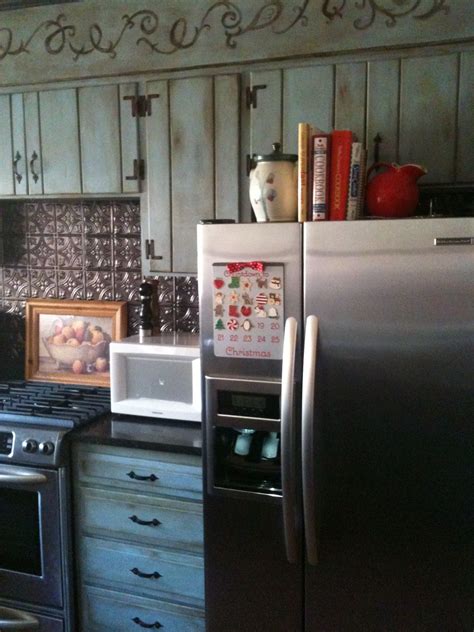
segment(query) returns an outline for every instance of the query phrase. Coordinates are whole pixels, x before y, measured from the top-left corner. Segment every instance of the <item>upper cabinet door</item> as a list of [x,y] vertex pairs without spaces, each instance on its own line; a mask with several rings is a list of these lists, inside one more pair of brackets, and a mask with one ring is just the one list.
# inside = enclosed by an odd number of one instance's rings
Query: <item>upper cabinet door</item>
[[79,120],[83,189],[83,193],[113,193],[122,191],[119,107],[119,91],[117,85],[108,85],[78,88]]
[[13,151],[12,130],[11,95],[0,95],[0,136],[1,140],[0,145],[0,195],[12,195],[15,191],[13,167]]
[[239,75],[224,75],[217,77],[197,77],[147,83],[146,90],[148,95],[155,95],[151,102],[151,114],[146,118],[147,172],[147,207],[144,211],[142,224],[144,248],[143,268],[145,273],[167,271],[195,273],[197,268],[196,226],[201,219],[228,218],[238,219],[239,205],[239,79]]
[[200,219],[212,219],[214,215],[214,123],[213,100],[213,79],[209,77],[170,81],[171,141],[172,217],[172,254],[174,271],[193,272],[197,270],[196,227]]
[[79,138],[77,96],[75,89],[64,89],[39,92],[40,110],[40,121],[42,148],[44,194],[57,193],[81,193]]
[[26,150],[25,127],[24,117],[23,98],[23,94],[13,94],[11,97],[11,110],[12,128],[13,150],[12,164],[14,179],[15,194],[20,195],[25,195],[28,191],[27,164]]
[[39,114],[39,98],[37,92],[32,92],[23,94],[23,100],[25,124],[26,148],[28,179],[28,191],[29,195],[43,194],[43,180],[40,133]]

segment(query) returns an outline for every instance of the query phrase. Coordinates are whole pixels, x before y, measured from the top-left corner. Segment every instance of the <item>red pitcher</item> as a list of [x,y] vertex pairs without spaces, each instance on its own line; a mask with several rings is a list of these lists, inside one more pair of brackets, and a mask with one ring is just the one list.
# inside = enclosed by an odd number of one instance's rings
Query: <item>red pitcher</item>
[[366,207],[369,214],[375,216],[398,218],[413,216],[418,203],[419,195],[417,180],[427,173],[426,169],[419,165],[412,164],[400,165],[393,163],[378,162],[370,167],[367,174],[368,179],[373,170],[380,167],[387,167],[386,171],[376,174],[368,183],[366,189]]

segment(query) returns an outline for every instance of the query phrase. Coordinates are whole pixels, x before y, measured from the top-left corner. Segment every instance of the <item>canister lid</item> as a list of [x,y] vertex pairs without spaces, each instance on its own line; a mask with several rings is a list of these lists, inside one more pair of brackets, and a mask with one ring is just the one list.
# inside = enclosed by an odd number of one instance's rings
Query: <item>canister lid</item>
[[263,155],[254,155],[253,159],[255,163],[261,162],[276,161],[286,161],[295,162],[298,160],[298,156],[294,154],[285,154],[281,152],[281,144],[277,142],[272,144],[273,152],[269,154]]

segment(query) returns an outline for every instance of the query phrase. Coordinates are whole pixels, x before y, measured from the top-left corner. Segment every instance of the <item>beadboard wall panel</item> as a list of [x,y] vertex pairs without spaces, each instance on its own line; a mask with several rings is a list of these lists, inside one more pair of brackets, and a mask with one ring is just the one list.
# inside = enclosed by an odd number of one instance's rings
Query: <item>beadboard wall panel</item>
[[453,182],[455,178],[455,158],[458,80],[458,55],[445,55],[436,57],[401,60],[401,89],[399,154],[401,163],[416,163],[428,167],[428,174],[423,178],[423,182]]
[[303,121],[310,123],[313,127],[328,131],[333,126],[334,94],[334,67],[330,65],[317,65],[310,67],[283,70],[283,149],[285,153],[297,153],[298,146],[296,130],[299,122]]
[[460,73],[459,94],[458,113],[457,146],[457,160],[456,169],[457,179],[461,182],[474,182],[474,161],[473,157],[474,139],[474,52],[461,54],[460,59]]

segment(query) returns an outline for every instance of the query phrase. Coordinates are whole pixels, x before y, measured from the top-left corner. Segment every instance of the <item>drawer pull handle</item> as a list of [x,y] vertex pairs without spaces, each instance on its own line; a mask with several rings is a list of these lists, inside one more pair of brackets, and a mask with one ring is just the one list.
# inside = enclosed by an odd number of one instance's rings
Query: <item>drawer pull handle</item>
[[152,526],[154,527],[158,526],[162,524],[159,520],[155,518],[149,521],[145,521],[140,519],[135,515],[133,515],[129,517],[131,521],[140,525],[148,526]]
[[126,475],[132,479],[140,481],[149,481],[153,482],[160,479],[158,477],[152,473],[151,475],[147,476],[142,476],[138,475],[133,471],[129,471]]
[[137,568],[136,567],[132,569],[129,571],[141,578],[152,579],[158,579],[163,576],[158,572],[157,571],[150,573],[145,573],[141,571]]
[[141,627],[149,629],[158,629],[162,627],[164,627],[157,621],[153,622],[155,623],[148,624],[144,622],[138,617],[134,617],[132,620],[133,622]]

